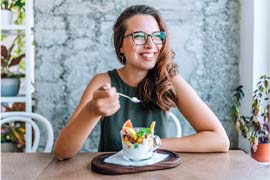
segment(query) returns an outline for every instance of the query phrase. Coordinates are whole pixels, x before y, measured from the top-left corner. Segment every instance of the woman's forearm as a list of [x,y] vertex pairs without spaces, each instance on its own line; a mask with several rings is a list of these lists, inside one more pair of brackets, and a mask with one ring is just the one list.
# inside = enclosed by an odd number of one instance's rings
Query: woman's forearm
[[101,116],[98,116],[92,112],[85,106],[76,116],[71,119],[69,123],[66,127],[62,129],[56,141],[54,151],[56,158],[61,159],[65,159],[71,157],[77,153],[80,149],[86,139],[92,131],[96,124],[99,120]]
[[177,138],[172,138],[162,139],[161,141],[161,145],[160,149],[165,149],[177,152],[228,152],[230,144],[230,143],[226,134],[224,136],[224,133],[219,133],[211,131],[203,131],[196,134],[188,136]]

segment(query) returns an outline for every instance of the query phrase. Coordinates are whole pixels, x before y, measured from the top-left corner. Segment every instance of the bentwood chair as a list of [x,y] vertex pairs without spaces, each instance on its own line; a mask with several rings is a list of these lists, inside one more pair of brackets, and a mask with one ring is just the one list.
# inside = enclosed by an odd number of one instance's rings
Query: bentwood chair
[[49,121],[44,117],[36,113],[20,112],[5,112],[1,113],[1,126],[5,123],[20,122],[24,122],[31,125],[33,129],[34,135],[34,139],[33,143],[28,141],[30,140],[26,138],[26,144],[30,142],[31,146],[30,150],[26,150],[25,152],[36,152],[39,144],[40,138],[40,129],[41,125],[45,127],[47,136],[46,139],[46,144],[44,150],[44,152],[50,152],[52,151],[54,136],[53,129]]
[[181,137],[182,133],[182,129],[181,126],[180,121],[173,112],[169,111],[168,113],[169,117],[169,122],[167,124],[167,136],[168,138],[175,137]]

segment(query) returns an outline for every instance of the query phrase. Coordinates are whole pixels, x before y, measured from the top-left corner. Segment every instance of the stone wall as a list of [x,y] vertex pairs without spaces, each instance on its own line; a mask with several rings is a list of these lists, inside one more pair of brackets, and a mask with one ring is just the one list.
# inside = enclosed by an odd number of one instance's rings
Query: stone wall
[[[35,0],[34,4],[35,24],[34,32],[36,46],[35,53],[35,83],[36,111],[49,119],[53,125],[56,137],[66,123],[76,107],[87,84],[94,75],[121,66],[115,58],[112,40],[112,26],[118,15],[127,7],[134,4],[145,4],[155,7],[160,11],[167,23],[170,33],[171,46],[176,53],[175,61],[179,66],[179,70],[183,77],[188,81],[198,94],[216,114],[224,126],[230,138],[232,148],[237,147],[237,136],[230,118],[230,103],[231,90],[238,85],[239,79],[238,75],[239,49],[240,0],[172,0],[164,2],[164,0],[93,0],[89,1],[77,0]],[[82,151],[96,151],[99,139],[99,126],[97,126],[83,147]],[[180,113],[174,110],[176,114],[181,120],[184,136],[195,132]]]

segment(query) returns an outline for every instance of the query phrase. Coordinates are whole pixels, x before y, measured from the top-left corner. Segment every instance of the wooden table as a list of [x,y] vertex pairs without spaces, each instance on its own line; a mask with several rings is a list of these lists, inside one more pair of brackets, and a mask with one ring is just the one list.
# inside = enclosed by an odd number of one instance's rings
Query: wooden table
[[248,155],[241,151],[237,150],[233,150],[228,153],[180,153],[182,163],[178,167],[170,169],[155,171],[151,171],[139,173],[120,175],[104,175],[91,171],[91,161],[93,158],[101,153],[92,152],[86,153],[80,153],[68,160],[62,161],[58,161],[53,158],[53,154],[43,153],[1,153],[1,176],[2,180],[19,179],[74,179],[79,180],[77,179],[112,180],[117,179],[122,180],[126,179],[131,180],[135,179],[140,180],[152,179],[156,180],[170,180],[172,179],[177,180],[186,179],[190,180],[201,179],[208,179],[245,180],[249,179],[264,180],[270,179],[270,168],[267,168],[259,164]]

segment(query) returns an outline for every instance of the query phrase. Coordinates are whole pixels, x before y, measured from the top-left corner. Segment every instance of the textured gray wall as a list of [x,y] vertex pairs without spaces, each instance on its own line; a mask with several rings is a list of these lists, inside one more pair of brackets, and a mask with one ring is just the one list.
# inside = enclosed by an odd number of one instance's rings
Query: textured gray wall
[[[239,39],[240,4],[238,0],[172,0],[168,1],[160,0],[147,0],[142,1],[124,0],[105,1],[95,0],[88,1],[80,0],[36,0],[34,5],[35,21],[35,40],[36,44],[35,59],[35,80],[36,111],[42,114],[50,120],[53,125],[56,137],[66,123],[77,105],[84,89],[91,78],[97,73],[120,67],[113,50],[112,39],[112,26],[117,17],[127,6],[135,4],[147,4],[159,9],[167,23],[170,33],[172,47],[176,53],[176,62],[179,66],[181,74],[191,85],[216,114],[224,126],[231,140],[231,147],[237,147],[237,135],[230,119],[230,101],[231,91],[238,83]],[[99,126],[94,131],[83,147],[83,151],[95,151],[99,140]],[[184,135],[193,134],[194,130],[180,114],[174,110],[177,115],[181,120]]]

